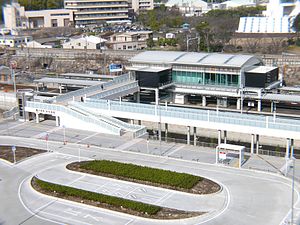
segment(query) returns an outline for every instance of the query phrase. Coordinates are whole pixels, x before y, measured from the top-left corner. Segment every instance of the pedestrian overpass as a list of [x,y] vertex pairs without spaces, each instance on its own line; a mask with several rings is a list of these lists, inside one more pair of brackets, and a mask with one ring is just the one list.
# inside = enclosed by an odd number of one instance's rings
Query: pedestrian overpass
[[287,139],[287,157],[290,153],[290,150],[293,151],[293,146],[294,140],[300,140],[300,120],[284,118],[273,116],[243,114],[234,112],[225,112],[213,110],[194,109],[178,107],[173,107],[166,105],[155,105],[105,100],[88,98],[83,102],[78,103],[80,107],[96,114],[100,113],[104,115],[120,118],[154,122],[166,125],[166,134],[168,124],[187,126],[187,142],[190,143],[190,131],[194,126],[194,134],[196,128],[214,129],[219,131],[219,144],[221,144],[221,131],[224,131],[225,143],[227,132],[234,132],[247,134],[251,135],[251,152],[254,153],[254,146],[256,141],[256,152],[258,152],[259,144],[259,136],[265,136],[283,138]]
[[97,84],[92,86],[83,88],[75,91],[70,92],[57,96],[48,99],[46,102],[53,103],[67,104],[67,102],[73,100],[80,101],[84,98],[88,97],[92,97],[98,99],[109,99],[111,100],[131,94],[135,93],[135,92],[139,91],[138,81],[137,81],[129,74],[126,74],[116,77],[111,81],[104,83]]

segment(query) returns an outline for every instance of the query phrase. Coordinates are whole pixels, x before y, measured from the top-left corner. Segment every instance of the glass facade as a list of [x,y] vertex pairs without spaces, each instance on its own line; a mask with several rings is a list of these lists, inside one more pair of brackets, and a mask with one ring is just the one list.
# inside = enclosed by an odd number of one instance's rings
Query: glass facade
[[172,81],[176,83],[195,85],[212,85],[225,86],[229,86],[238,87],[239,85],[239,75],[233,74],[226,74],[207,72],[193,72],[187,71],[173,70],[172,73]]

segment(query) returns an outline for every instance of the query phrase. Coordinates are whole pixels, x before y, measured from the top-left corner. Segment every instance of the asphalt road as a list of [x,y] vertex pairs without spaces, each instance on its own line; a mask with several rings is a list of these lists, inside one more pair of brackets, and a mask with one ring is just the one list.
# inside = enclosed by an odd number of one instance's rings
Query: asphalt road
[[[214,165],[166,157],[156,156],[113,149],[94,147],[87,148],[84,144],[80,146],[81,159],[106,159],[132,163],[193,174],[211,178],[221,184],[226,197],[223,206],[212,210],[204,216],[178,221],[162,221],[143,219],[127,215],[72,203],[41,195],[30,188],[29,181],[31,176],[36,175],[49,177],[54,176],[61,170],[63,165],[69,162],[78,160],[79,149],[77,144],[69,144],[65,146],[60,142],[50,142],[51,148],[55,153],[49,153],[26,160],[12,167],[0,163],[1,167],[5,173],[1,174],[0,187],[7,195],[0,195],[0,209],[0,218],[8,224],[27,224],[23,221],[27,219],[29,225],[41,223],[37,216],[61,223],[72,224],[194,224],[231,224],[235,225],[260,224],[281,224],[289,212],[291,196],[291,181],[280,175]],[[16,144],[46,148],[44,140],[20,138],[0,137],[0,144]],[[68,174],[60,179],[61,182],[73,183],[75,186],[87,177],[79,177]],[[299,216],[299,189],[298,184],[295,194],[296,209],[295,216]],[[188,206],[189,202],[181,198],[179,202],[170,200],[168,204]],[[18,214],[23,216],[15,216],[13,209],[9,211],[5,210],[7,204],[14,208],[18,207]],[[10,183],[16,188],[9,189],[5,187],[3,181]],[[160,203],[168,202],[167,198]],[[23,208],[21,201],[28,210]],[[29,212],[36,216],[30,217]],[[201,207],[206,207],[204,201]]]

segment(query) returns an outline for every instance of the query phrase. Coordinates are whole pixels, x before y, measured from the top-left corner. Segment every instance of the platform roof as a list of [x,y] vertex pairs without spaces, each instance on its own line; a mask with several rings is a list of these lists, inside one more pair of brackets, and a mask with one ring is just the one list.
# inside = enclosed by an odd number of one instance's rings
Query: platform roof
[[264,74],[272,71],[276,69],[277,69],[277,67],[267,66],[255,66],[251,67],[245,70],[245,72],[250,73],[259,73]]
[[217,146],[217,148],[222,149],[232,150],[236,151],[240,151],[246,148],[245,147],[245,146],[236,145],[230,144],[222,144],[224,143],[220,144]]
[[47,78],[43,78],[36,80],[33,81],[36,83],[49,83],[64,84],[68,85],[89,86],[95,85],[103,83],[107,83],[105,82],[98,81],[86,80],[71,79],[55,78],[51,78],[45,77]]
[[190,52],[168,51],[145,51],[131,58],[129,62],[156,64],[187,64],[207,66],[226,67],[235,67],[240,68],[246,65],[253,66],[262,63],[262,58],[252,55],[240,55],[217,53],[200,53]]
[[78,73],[66,73],[62,74],[59,74],[59,76],[70,77],[80,77],[87,78],[98,79],[96,78],[101,79],[112,79],[116,77],[117,76],[110,75],[106,75],[94,74]]

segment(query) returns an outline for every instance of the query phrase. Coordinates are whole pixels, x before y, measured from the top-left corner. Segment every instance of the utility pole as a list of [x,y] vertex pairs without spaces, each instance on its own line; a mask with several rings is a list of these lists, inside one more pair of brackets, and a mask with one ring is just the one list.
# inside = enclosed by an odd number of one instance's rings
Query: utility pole
[[194,38],[187,36],[186,44],[187,48],[187,52],[189,52],[189,42],[196,39],[198,40],[197,44],[198,43],[197,49],[199,52],[199,48],[200,38],[197,33],[196,37],[192,37]]

